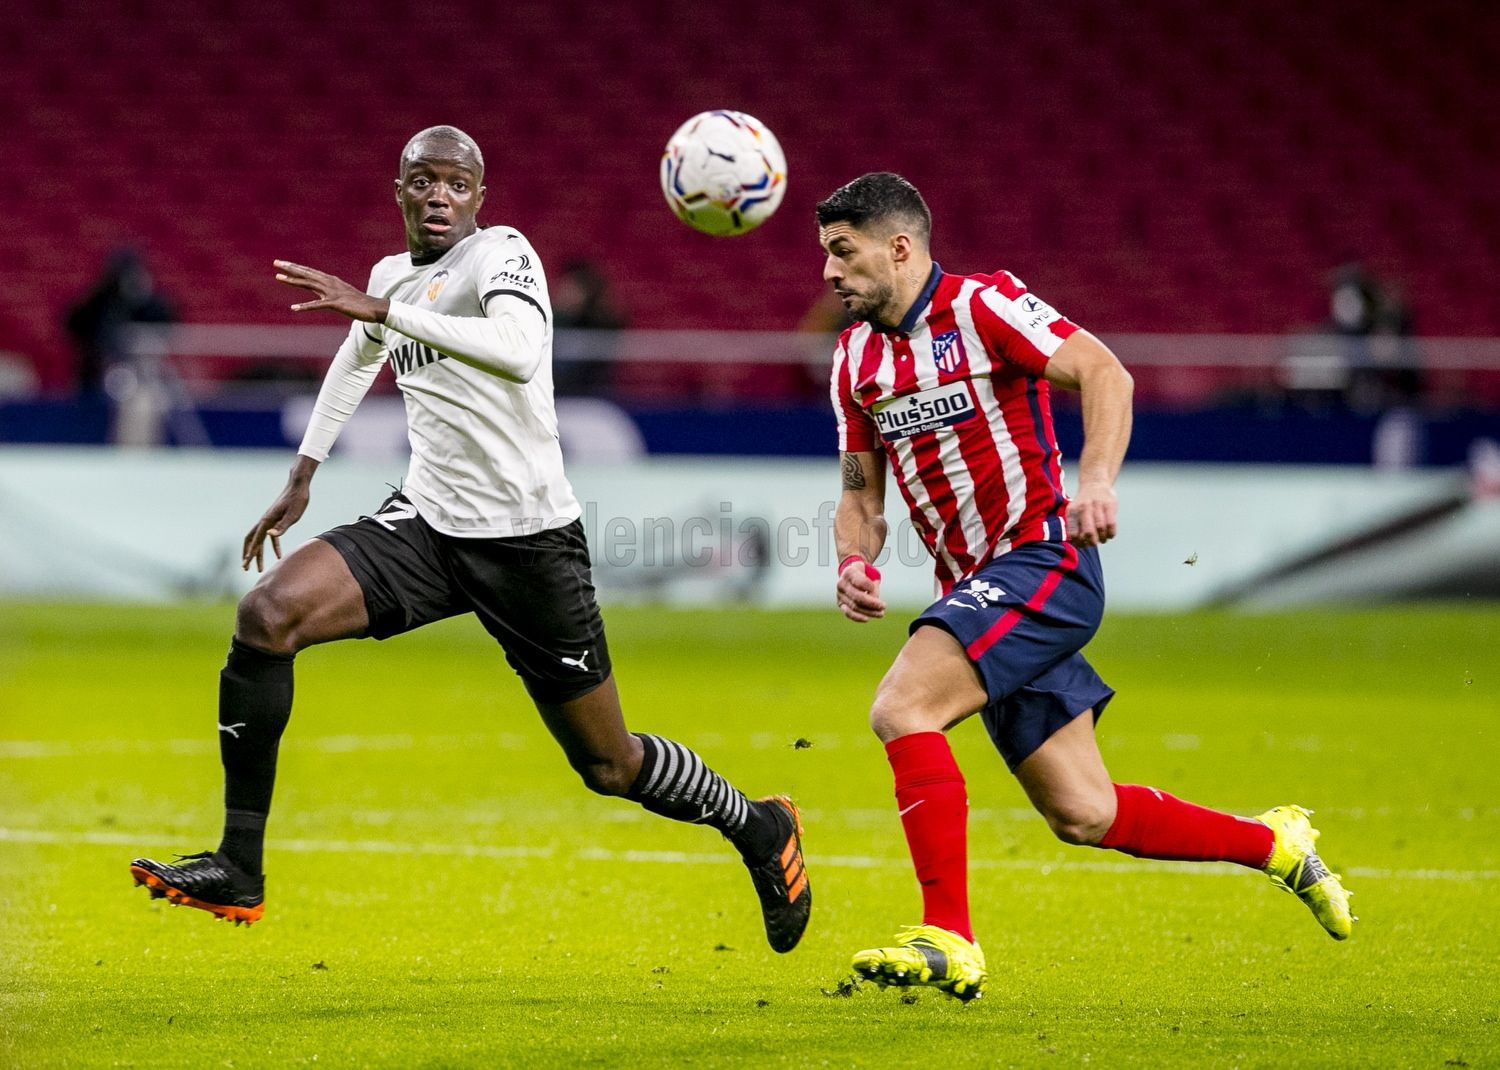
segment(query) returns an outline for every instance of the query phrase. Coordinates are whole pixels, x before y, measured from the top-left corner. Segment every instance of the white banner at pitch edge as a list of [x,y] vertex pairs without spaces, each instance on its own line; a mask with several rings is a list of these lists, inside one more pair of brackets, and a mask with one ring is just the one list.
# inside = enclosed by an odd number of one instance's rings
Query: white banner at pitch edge
[[[1230,591],[1249,604],[1266,603],[1259,590],[1284,592],[1270,601],[1300,601],[1313,591],[1333,600],[1410,593],[1394,551],[1423,556],[1422,576],[1433,576],[1432,552],[1461,564],[1477,594],[1500,587],[1500,564],[1474,552],[1471,543],[1500,547],[1500,502],[1466,502],[1462,472],[1374,473],[1366,469],[1142,464],[1127,467],[1119,483],[1121,535],[1103,550],[1110,607],[1121,610],[1170,610],[1210,603]],[[242,536],[281,489],[291,457],[279,453],[7,448],[0,458],[0,597],[149,600],[237,596],[255,579],[238,569]],[[691,603],[831,606],[835,565],[831,523],[839,488],[838,462],[830,460],[642,459],[625,464],[571,466],[603,601],[654,600]],[[403,475],[404,464],[334,458],[317,474],[311,508],[283,544],[288,551],[320,532],[373,511]],[[892,491],[890,544],[882,564],[887,600],[904,611],[924,606],[933,595],[931,566]],[[1402,529],[1402,519],[1434,516],[1450,510],[1442,528]],[[1373,550],[1360,540],[1379,529],[1390,533],[1384,548]],[[1303,578],[1285,572],[1299,560],[1312,570]],[[1382,568],[1370,567],[1370,553],[1382,556]]]

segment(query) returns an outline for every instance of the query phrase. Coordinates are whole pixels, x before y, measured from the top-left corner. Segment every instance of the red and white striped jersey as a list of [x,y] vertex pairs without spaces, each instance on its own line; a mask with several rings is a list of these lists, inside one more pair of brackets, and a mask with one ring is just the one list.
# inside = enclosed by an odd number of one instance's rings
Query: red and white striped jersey
[[1044,371],[1047,361],[1077,328],[1008,273],[964,276],[943,273],[936,264],[926,286],[898,328],[889,332],[861,322],[843,332],[836,346],[831,389],[841,452],[884,450],[918,532],[935,559],[937,579],[944,593],[991,559],[1029,541],[1064,539],[1066,498]]

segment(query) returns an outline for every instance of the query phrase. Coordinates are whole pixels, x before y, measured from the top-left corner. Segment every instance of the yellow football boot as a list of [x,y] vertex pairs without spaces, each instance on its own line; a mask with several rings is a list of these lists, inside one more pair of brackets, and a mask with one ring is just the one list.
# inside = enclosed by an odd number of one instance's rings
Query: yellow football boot
[[861,950],[854,955],[852,965],[856,973],[883,986],[928,986],[937,988],[965,1002],[981,997],[987,976],[984,955],[979,946],[948,930],[933,925],[919,925],[902,930],[895,938],[895,946]]
[[1312,812],[1298,805],[1276,807],[1256,817],[1271,828],[1274,835],[1273,851],[1264,868],[1273,883],[1301,899],[1311,910],[1318,921],[1333,938],[1343,941],[1351,935],[1353,921],[1358,920],[1350,913],[1348,892],[1342,887],[1340,875],[1331,873],[1316,853],[1315,842],[1321,834],[1308,820]]

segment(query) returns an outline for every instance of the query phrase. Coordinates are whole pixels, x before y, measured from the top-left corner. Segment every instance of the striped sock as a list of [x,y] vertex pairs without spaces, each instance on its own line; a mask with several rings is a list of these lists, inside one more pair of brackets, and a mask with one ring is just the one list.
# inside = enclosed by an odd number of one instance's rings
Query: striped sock
[[775,846],[775,823],[731,784],[711,769],[690,749],[677,742],[654,735],[637,733],[645,749],[640,772],[626,796],[651,812],[679,821],[709,825],[719,831],[748,857],[768,856]]

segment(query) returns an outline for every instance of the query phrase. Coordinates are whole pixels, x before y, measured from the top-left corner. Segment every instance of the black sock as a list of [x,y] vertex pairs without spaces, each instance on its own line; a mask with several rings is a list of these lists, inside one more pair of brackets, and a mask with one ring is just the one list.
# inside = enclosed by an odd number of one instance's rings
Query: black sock
[[749,860],[760,861],[770,856],[777,847],[777,825],[768,807],[751,801],[703,762],[693,751],[677,742],[648,734],[637,734],[644,748],[641,770],[626,796],[650,811],[678,821],[706,824],[719,830]]
[[271,654],[232,638],[228,659],[221,673],[218,729],[222,763],[224,767],[226,820],[219,851],[241,869],[253,876],[261,875],[264,828],[272,797],[279,741],[290,717],[293,694],[293,655]]
[[252,876],[261,876],[263,867],[263,844],[267,815],[248,811],[226,810],[223,835],[218,852],[236,865],[239,869]]

